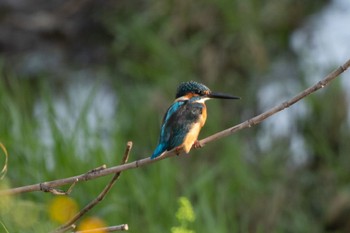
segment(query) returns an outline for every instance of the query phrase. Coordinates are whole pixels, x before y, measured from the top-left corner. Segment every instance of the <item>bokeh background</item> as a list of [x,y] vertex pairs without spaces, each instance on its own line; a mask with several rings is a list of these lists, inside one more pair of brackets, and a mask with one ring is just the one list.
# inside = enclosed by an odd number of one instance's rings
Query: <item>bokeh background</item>
[[[134,144],[130,159],[134,160],[150,156],[157,143],[162,116],[174,98],[177,85],[182,81],[195,80],[204,83],[213,90],[229,93],[243,97],[240,101],[213,100],[208,102],[208,119],[200,139],[241,122],[291,97],[317,81],[350,58],[350,2],[346,0],[324,0],[314,1],[292,0],[202,0],[136,0],[132,1],[94,0],[61,1],[55,0],[1,0],[0,5],[0,142],[5,145],[9,153],[8,173],[0,184],[4,188],[21,186],[80,174],[104,164],[114,166],[120,162],[127,141],[131,140]],[[175,233],[198,232],[350,232],[350,130],[349,102],[350,74],[346,73],[330,85],[287,110],[272,117],[261,124],[207,145],[203,149],[192,151],[190,155],[168,159],[148,166],[125,172],[105,200],[90,212],[86,217],[98,219],[106,225],[129,224],[130,232]],[[60,224],[52,216],[52,204],[57,200],[52,194],[37,192],[0,200],[0,231],[17,232],[48,232]],[[80,209],[96,196],[108,181],[108,177],[78,184],[70,195],[69,206]],[[179,223],[179,200],[185,200],[187,210],[195,215],[185,224]],[[5,159],[1,153],[0,165]]]

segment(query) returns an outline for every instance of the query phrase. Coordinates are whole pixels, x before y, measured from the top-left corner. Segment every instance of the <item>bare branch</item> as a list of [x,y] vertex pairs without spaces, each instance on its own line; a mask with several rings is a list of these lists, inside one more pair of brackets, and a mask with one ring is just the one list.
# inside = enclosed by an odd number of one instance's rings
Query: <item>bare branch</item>
[[[286,108],[287,108],[309,95],[318,90],[324,87],[346,70],[350,65],[350,59],[348,61],[325,77],[325,78],[314,85],[306,89],[298,94],[294,97],[289,100],[282,103],[268,110],[263,113],[233,127],[227,129],[219,132],[204,139],[198,142],[203,146],[206,144],[230,135],[242,129],[258,124],[267,118]],[[129,163],[109,168],[91,173],[79,175],[72,177],[51,181],[44,183],[49,187],[57,187],[75,182],[75,180],[83,181],[93,179],[115,173],[144,166],[158,161],[166,158],[175,156],[174,150],[172,150],[159,157],[152,160],[149,157]],[[6,190],[0,191],[0,195],[6,195],[17,194],[27,192],[40,191],[40,183],[38,184],[30,185]],[[182,150],[181,154],[185,153]]]
[[217,133],[206,138],[200,141],[201,145],[204,145],[208,143],[219,139],[225,137],[245,128],[251,127],[263,121],[267,118],[287,108],[309,95],[326,86],[333,80],[350,67],[350,59],[348,61],[329,74],[323,79],[314,85],[306,89],[295,96],[289,100],[282,103],[272,108],[267,111],[244,122],[232,127]]
[[94,229],[83,231],[77,231],[74,233],[85,233],[102,232],[108,232],[123,231],[127,231],[128,229],[128,225],[126,224],[122,224],[122,225],[106,227],[104,228],[100,228]]
[[[121,171],[120,171],[116,173],[115,174],[111,180],[100,194],[92,201],[87,205],[78,213],[71,219],[66,223],[54,231],[56,233],[64,232],[72,228],[72,225],[76,222],[84,215],[99,203],[103,200],[107,193],[108,193],[119,177],[121,173]],[[130,140],[127,144],[126,148],[121,164],[125,164],[129,158],[130,152],[132,148],[132,143]],[[126,226],[128,225],[124,224],[120,226]]]
[[49,192],[55,195],[69,195],[73,189],[75,185],[78,181],[79,180],[75,180],[75,182],[71,184],[71,186],[67,189],[69,190],[65,191],[57,189],[50,187],[49,187],[43,183],[40,184],[40,191],[47,192]]

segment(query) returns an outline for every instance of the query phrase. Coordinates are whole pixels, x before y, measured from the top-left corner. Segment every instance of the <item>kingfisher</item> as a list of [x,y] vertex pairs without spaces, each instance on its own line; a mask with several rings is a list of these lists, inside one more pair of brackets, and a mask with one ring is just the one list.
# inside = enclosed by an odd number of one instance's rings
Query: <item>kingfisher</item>
[[177,154],[182,149],[188,154],[192,147],[201,147],[197,139],[200,131],[206,122],[207,114],[207,109],[204,101],[214,98],[221,99],[241,99],[238,97],[226,94],[213,92],[206,86],[200,83],[194,81],[182,82],[179,86],[178,86],[174,102],[167,110],[163,118],[158,144],[151,157],[151,160],[161,155],[167,151],[174,149]]

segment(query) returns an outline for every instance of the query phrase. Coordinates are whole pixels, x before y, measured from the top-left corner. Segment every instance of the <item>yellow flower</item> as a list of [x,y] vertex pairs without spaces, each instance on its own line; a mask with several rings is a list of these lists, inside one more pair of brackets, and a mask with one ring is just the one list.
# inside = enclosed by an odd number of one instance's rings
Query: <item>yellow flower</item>
[[78,206],[76,202],[71,198],[66,196],[56,196],[52,201],[49,206],[49,210],[50,218],[54,221],[55,221],[59,223],[64,223],[66,222],[74,216],[78,211]]
[[107,231],[101,229],[99,230],[97,229],[106,227],[106,224],[100,218],[94,217],[90,217],[81,221],[81,222],[79,225],[77,230],[80,231],[96,229],[98,230],[92,232],[97,233],[106,233]]

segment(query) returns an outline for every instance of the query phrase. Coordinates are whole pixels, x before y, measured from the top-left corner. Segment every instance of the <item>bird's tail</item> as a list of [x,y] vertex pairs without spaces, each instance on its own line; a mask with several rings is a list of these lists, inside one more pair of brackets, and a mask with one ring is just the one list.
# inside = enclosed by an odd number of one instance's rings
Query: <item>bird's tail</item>
[[151,157],[151,159],[153,159],[159,156],[164,152],[166,151],[166,149],[165,145],[161,143],[162,144],[158,144],[158,145],[154,151]]

